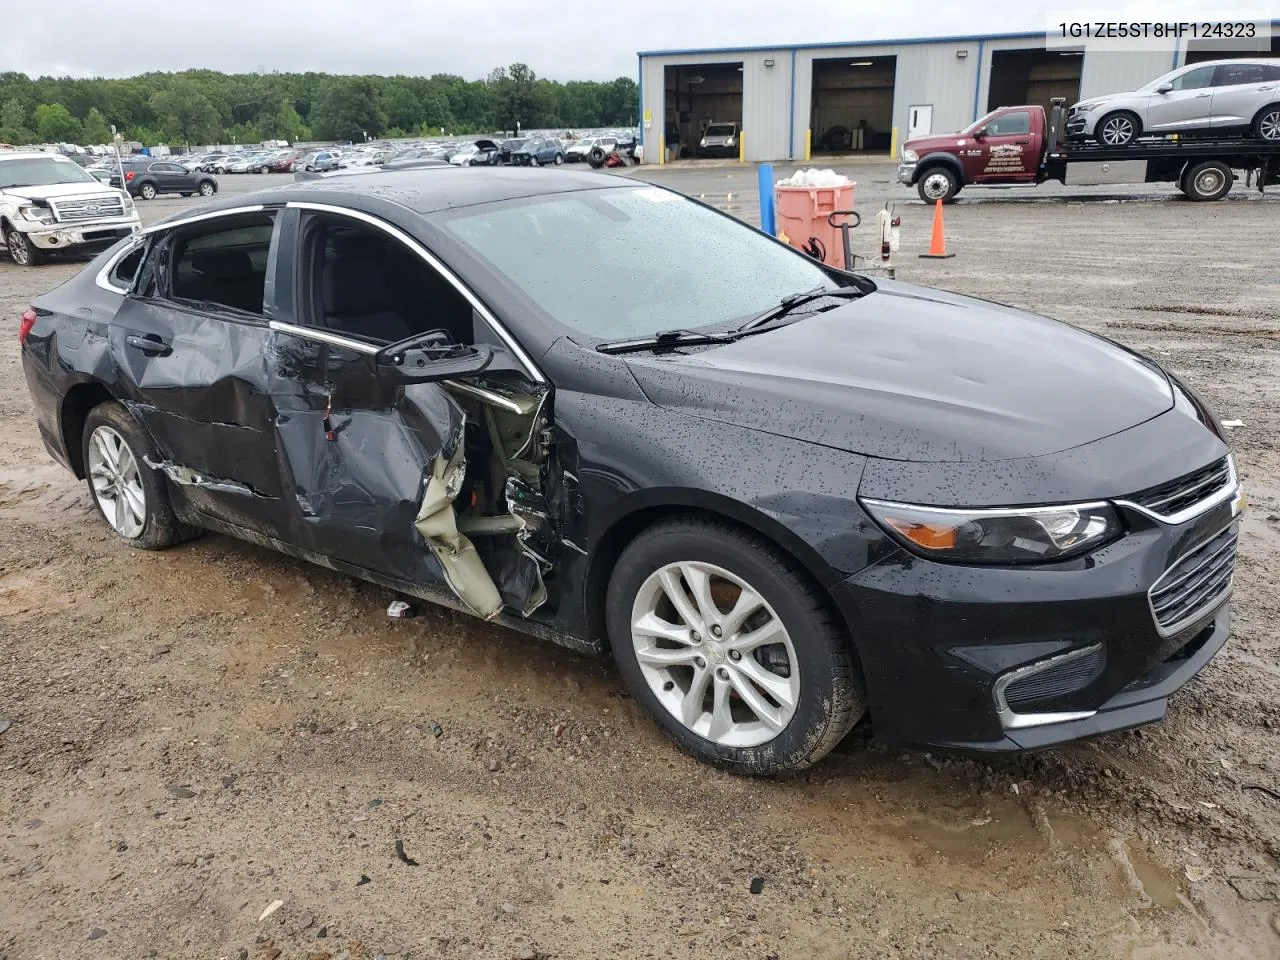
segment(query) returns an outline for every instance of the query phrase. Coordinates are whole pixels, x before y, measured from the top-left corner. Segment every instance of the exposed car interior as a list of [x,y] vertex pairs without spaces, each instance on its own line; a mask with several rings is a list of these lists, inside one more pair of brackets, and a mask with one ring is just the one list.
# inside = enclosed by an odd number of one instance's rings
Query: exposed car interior
[[219,305],[252,314],[262,314],[267,263],[273,228],[272,218],[267,217],[254,221],[240,221],[235,226],[178,235],[174,240],[170,260],[172,264],[171,293],[174,298],[193,302]]

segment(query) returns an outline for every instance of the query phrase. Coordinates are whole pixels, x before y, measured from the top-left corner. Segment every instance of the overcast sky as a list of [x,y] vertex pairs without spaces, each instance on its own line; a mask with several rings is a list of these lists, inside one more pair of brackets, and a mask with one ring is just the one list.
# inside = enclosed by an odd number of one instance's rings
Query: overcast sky
[[1271,10],[1277,3],[1248,4],[1163,0],[1157,3],[1124,3],[975,0],[953,5],[855,0],[448,0],[314,0],[307,2],[177,0],[0,0],[0,38],[8,55],[0,68],[33,74],[125,76],[148,71],[207,67],[231,72],[312,70],[341,73],[454,73],[475,80],[497,65],[526,61],[538,75],[560,80],[636,76],[638,50],[817,42],[1044,30],[1048,12],[1106,7],[1112,19],[1203,19],[1208,14]]

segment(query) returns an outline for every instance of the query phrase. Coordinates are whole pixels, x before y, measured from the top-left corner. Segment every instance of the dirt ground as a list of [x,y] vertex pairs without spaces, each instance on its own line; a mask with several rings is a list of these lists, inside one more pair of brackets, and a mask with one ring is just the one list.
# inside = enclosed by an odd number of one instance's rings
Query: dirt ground
[[[29,298],[76,272],[76,263],[22,270],[0,259],[0,415],[6,425],[0,455],[0,960],[48,958],[540,957],[933,958],[1259,958],[1280,956],[1280,669],[1277,665],[1280,549],[1280,279],[1275,250],[1280,200],[1245,193],[1212,205],[1173,200],[1161,187],[1130,195],[976,194],[946,210],[952,260],[922,261],[931,211],[891,184],[888,167],[859,167],[859,207],[871,211],[892,195],[905,218],[899,277],[1025,306],[1119,339],[1156,357],[1205,393],[1223,418],[1244,421],[1231,433],[1252,506],[1243,530],[1233,641],[1155,726],[1030,757],[976,761],[880,748],[863,726],[818,768],[796,781],[755,783],[709,769],[673,750],[625,695],[613,667],[443,611],[427,610],[415,621],[387,620],[388,592],[236,541],[212,536],[159,555],[134,551],[109,540],[82,487],[49,460],[38,440],[13,332]],[[753,174],[718,171],[670,173],[671,184],[717,202]],[[150,220],[187,202],[163,199],[145,208]],[[266,178],[226,178],[228,189],[246,189]]]

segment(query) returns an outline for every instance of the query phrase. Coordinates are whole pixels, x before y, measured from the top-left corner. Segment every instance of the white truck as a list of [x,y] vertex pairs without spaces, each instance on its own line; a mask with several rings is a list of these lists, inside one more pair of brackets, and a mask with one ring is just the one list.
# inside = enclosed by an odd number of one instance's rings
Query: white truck
[[70,249],[89,253],[106,248],[122,238],[141,231],[141,222],[132,200],[125,191],[104,185],[73,161],[59,154],[36,152],[0,152],[0,232],[11,261],[20,266],[32,266],[42,262],[50,251]]

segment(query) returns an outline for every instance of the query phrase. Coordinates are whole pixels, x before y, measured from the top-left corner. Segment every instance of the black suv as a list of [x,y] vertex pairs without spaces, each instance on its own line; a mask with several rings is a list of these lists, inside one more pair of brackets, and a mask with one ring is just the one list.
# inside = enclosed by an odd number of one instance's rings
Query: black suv
[[[172,160],[152,158],[143,158],[123,163],[124,186],[132,196],[150,200],[162,193],[178,193],[184,196],[190,196],[196,193],[209,198],[217,192],[217,181],[212,175],[198,171],[189,171],[181,164]],[[113,172],[110,182],[112,186],[121,187],[120,172]]]

